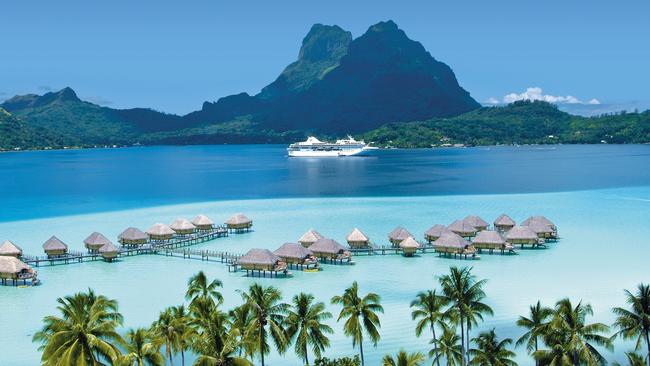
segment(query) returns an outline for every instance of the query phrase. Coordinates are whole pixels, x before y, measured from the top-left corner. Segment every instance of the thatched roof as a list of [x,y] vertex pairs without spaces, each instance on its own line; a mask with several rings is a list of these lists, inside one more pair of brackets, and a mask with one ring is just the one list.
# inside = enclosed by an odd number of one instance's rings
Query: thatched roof
[[506,233],[506,239],[516,239],[520,240],[522,239],[526,239],[530,240],[538,238],[537,233],[528,226],[515,226]]
[[310,249],[308,249],[299,244],[295,243],[290,243],[288,242],[284,244],[272,253],[280,257],[290,258],[303,259],[314,254]]
[[351,233],[347,236],[346,240],[349,242],[365,242],[369,241],[369,238],[357,228],[354,228]]
[[192,224],[194,224],[196,226],[204,226],[213,225],[214,223],[211,219],[204,215],[200,214],[199,214],[192,220]]
[[54,250],[67,250],[68,246],[63,242],[55,236],[53,236],[47,240],[43,245],[43,249],[47,251]]
[[516,225],[516,223],[512,218],[505,214],[501,214],[500,216],[495,219],[494,224],[496,226],[512,226]]
[[334,240],[327,238],[322,238],[318,240],[308,248],[313,252],[320,253],[337,254],[347,250],[347,248],[343,246]]
[[485,227],[489,226],[489,223],[488,223],[480,217],[475,215],[470,215],[466,217],[465,217],[463,221],[467,222],[474,227]]
[[553,228],[549,225],[544,223],[541,221],[530,221],[526,226],[530,228],[537,233],[542,233],[546,234],[554,232]]
[[398,241],[404,240],[409,237],[410,237],[414,236],[408,231],[402,227],[398,226],[394,230],[390,232],[388,236],[390,240],[400,240]]
[[156,223],[147,230],[147,234],[152,235],[160,236],[169,235],[173,235],[175,232],[168,226],[162,223]]
[[31,267],[15,257],[9,256],[0,256],[0,273],[7,274],[15,274],[25,270],[30,271],[33,269]]
[[472,240],[473,243],[494,244],[504,244],[505,240],[501,234],[495,231],[482,230]]
[[426,236],[439,237],[443,234],[446,233],[451,233],[451,231],[445,226],[440,224],[436,224],[424,232]]
[[534,222],[538,222],[548,226],[555,227],[555,224],[544,216],[539,215],[537,216],[532,216],[528,218],[521,223],[522,226],[528,226],[530,223]]
[[102,234],[97,232],[94,232],[88,236],[84,241],[84,242],[87,246],[96,247],[98,248],[106,244],[111,243],[111,241]]
[[402,248],[419,248],[420,246],[420,244],[412,237],[408,237],[400,242],[399,247]]
[[182,231],[189,230],[193,230],[197,227],[193,224],[191,222],[184,218],[179,218],[175,220],[168,226],[173,230],[184,230]]
[[313,229],[310,229],[302,235],[298,241],[302,243],[313,243],[322,238],[325,238],[320,233]]
[[239,258],[238,262],[239,264],[262,265],[273,265],[282,259],[281,258],[267,249],[251,249],[243,256]]
[[233,225],[238,225],[247,224],[252,222],[252,220],[250,219],[245,215],[241,213],[238,213],[229,218],[226,222],[226,224]]
[[8,240],[5,240],[0,246],[0,256],[18,256],[22,255],[22,249],[12,242]]
[[445,233],[435,241],[433,243],[434,246],[445,247],[461,248],[465,248],[471,244],[469,242],[457,234],[453,233]]
[[118,239],[131,240],[129,241],[143,240],[147,240],[148,236],[143,232],[137,228],[133,227],[129,227],[120,234],[118,235]]
[[112,243],[110,242],[105,244],[101,247],[98,250],[100,254],[117,253],[119,252],[119,249]]
[[470,223],[464,220],[456,220],[448,226],[448,229],[453,232],[458,233],[472,233],[477,231],[475,227]]

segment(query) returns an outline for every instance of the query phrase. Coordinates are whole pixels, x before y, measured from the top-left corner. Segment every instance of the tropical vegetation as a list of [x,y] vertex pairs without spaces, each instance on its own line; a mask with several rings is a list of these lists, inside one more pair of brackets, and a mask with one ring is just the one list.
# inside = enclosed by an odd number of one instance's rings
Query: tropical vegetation
[[[288,302],[284,302],[282,294],[277,288],[254,283],[246,290],[239,290],[242,303],[229,310],[223,309],[222,283],[200,272],[190,278],[184,303],[163,309],[156,320],[147,328],[123,329],[123,319],[116,301],[89,290],[58,299],[57,315],[45,316],[41,329],[32,336],[42,352],[42,364],[50,366],[77,365],[154,366],[192,363],[197,366],[249,366],[266,364],[266,356],[274,350],[281,355],[291,351],[306,365],[327,366],[362,366],[366,363],[363,345],[377,346],[381,339],[381,316],[384,311],[379,294],[370,292],[364,293],[356,281],[329,301],[339,310],[336,320],[359,354],[337,358],[326,357],[331,344],[329,337],[335,332],[330,323],[334,320],[325,303],[308,293],[298,293]],[[614,338],[632,342],[633,349],[625,353],[624,362],[613,365],[650,366],[650,285],[640,284],[635,291],[625,291],[626,305],[612,309],[615,320],[611,326],[591,320],[594,313],[590,304],[566,298],[558,300],[554,306],[545,306],[539,301],[530,306],[528,314],[520,316],[515,325],[522,331],[516,342],[509,338],[499,337],[495,329],[481,329],[481,322],[493,312],[486,302],[485,280],[477,278],[470,267],[451,267],[447,273],[438,277],[434,287],[416,294],[411,304],[415,336],[427,338],[429,352],[420,352],[426,347],[420,344],[413,353],[403,349],[395,353],[386,353],[379,362],[383,366],[418,366],[429,365],[467,366],[517,366],[515,348],[523,348],[529,356],[529,362],[545,366],[582,366],[605,365],[612,351]]]

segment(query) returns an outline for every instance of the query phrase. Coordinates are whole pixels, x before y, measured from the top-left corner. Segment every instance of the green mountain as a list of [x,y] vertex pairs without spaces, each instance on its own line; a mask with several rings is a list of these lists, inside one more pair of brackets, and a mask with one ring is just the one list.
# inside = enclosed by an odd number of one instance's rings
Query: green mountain
[[437,118],[421,121],[388,124],[363,134],[362,137],[380,146],[409,147],[429,147],[449,144],[480,145],[513,144],[595,143],[650,143],[650,111],[639,113],[624,113],[591,117],[576,116],[560,111],[554,104],[538,101],[519,101],[506,106],[496,107],[484,107],[452,118]]
[[0,151],[5,150],[10,150],[28,148],[43,148],[53,146],[63,146],[61,138],[52,132],[46,132],[28,125],[2,108],[0,108]]
[[204,102],[201,109],[183,116],[162,113],[148,108],[112,109],[81,100],[71,88],[45,94],[16,96],[0,104],[4,110],[0,142],[3,149],[55,146],[90,146],[112,144],[134,144],[285,143],[304,138],[308,133],[330,138],[351,133],[382,145],[417,147],[455,143],[470,145],[525,143],[559,143],[648,142],[648,112],[588,118],[572,116],[547,103],[518,102],[505,107],[483,108],[461,87],[449,66],[433,58],[420,43],[412,40],[391,20],[373,25],[360,37],[353,39],[351,34],[337,26],[315,24],[304,38],[296,61],[288,65],[277,78],[256,95],[242,93],[224,97],[215,102]]
[[391,20],[371,26],[365,34],[353,40],[351,34],[337,26],[315,24],[304,38],[296,61],[287,66],[274,82],[263,88],[259,94],[253,96],[243,93],[224,97],[215,102],[204,102],[201,110],[182,116],[172,115],[142,108],[121,110],[104,107],[80,100],[72,89],[67,88],[40,96],[31,94],[12,98],[4,102],[1,106],[30,125],[46,131],[56,131],[66,145],[128,144],[138,142],[153,144],[164,143],[199,143],[286,142],[313,133],[329,135],[364,132],[392,121],[424,119],[433,117],[452,116],[478,108],[479,104],[459,85],[452,70],[445,64],[435,60],[420,43],[411,40]]

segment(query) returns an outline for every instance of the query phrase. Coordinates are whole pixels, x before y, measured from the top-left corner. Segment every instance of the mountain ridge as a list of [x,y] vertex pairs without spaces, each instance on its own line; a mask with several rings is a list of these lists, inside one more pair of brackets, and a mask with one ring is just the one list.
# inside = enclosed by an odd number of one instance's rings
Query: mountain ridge
[[12,98],[2,103],[2,107],[34,127],[58,132],[72,144],[103,144],[147,141],[155,143],[157,136],[165,136],[166,141],[173,134],[202,141],[224,141],[225,136],[238,135],[236,141],[245,141],[247,135],[256,136],[263,130],[270,136],[290,136],[319,133],[332,135],[363,132],[392,121],[454,115],[478,108],[479,104],[459,85],[451,68],[433,58],[420,43],[412,40],[392,21],[374,24],[362,35],[354,39],[351,33],[335,25],[314,24],[303,39],[297,58],[286,67],[275,80],[255,95],[240,93],[223,97],[214,102],[204,102],[201,109],[182,116],[162,113],[146,108],[116,109],[96,105],[80,99],[70,87],[41,95],[29,94]]

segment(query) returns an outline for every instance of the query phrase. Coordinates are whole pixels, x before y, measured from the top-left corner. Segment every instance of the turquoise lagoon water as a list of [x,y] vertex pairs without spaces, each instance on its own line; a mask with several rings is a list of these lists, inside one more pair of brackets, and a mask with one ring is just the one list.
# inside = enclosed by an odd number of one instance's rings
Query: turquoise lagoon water
[[[382,355],[403,348],[428,351],[427,340],[415,338],[408,304],[416,293],[435,285],[434,277],[445,273],[451,265],[471,265],[479,277],[488,278],[487,300],[496,312],[480,328],[496,327],[501,336],[517,337],[521,332],[512,325],[519,314],[526,314],[528,305],[540,299],[548,305],[565,296],[592,303],[595,313],[594,321],[612,322],[610,308],[623,303],[622,290],[650,280],[648,265],[650,186],[639,187],[556,193],[407,197],[266,199],[196,203],[16,221],[0,223],[0,233],[20,244],[27,253],[40,253],[40,245],[52,232],[67,241],[73,249],[82,249],[81,242],[88,233],[98,230],[113,238],[127,226],[134,225],[144,228],[155,222],[168,222],[177,217],[191,217],[200,212],[220,220],[239,210],[254,218],[255,232],[232,236],[201,245],[201,248],[242,252],[253,247],[274,249],[286,241],[294,241],[311,226],[341,242],[353,227],[359,227],[378,243],[386,243],[386,234],[396,225],[403,225],[419,237],[433,223],[447,223],[473,212],[491,220],[504,211],[520,221],[532,213],[545,214],[558,224],[562,240],[544,250],[521,250],[518,255],[507,256],[483,254],[479,261],[465,261],[441,258],[428,254],[412,258],[391,255],[356,258],[356,266],[325,265],[320,273],[295,272],[292,279],[250,279],[239,273],[229,273],[224,265],[162,256],[143,256],[126,258],[116,263],[91,262],[38,268],[43,285],[33,288],[1,287],[0,337],[2,365],[35,365],[40,356],[30,338],[45,315],[53,313],[57,297],[90,288],[118,300],[128,326],[147,326],[156,318],[160,308],[181,302],[187,278],[199,270],[224,281],[225,307],[239,304],[237,289],[245,288],[255,281],[280,288],[286,299],[301,291],[313,292],[321,301],[327,301],[356,279],[364,292],[371,291],[381,294],[386,313],[382,316],[382,339],[376,348],[368,347],[368,365],[378,364]],[[354,352],[348,339],[343,336],[339,324],[331,321],[336,331],[328,355],[350,354]],[[290,352],[287,356],[271,355],[269,365],[299,365]],[[615,353],[606,353],[609,359],[619,358],[631,345],[618,342]],[[519,349],[521,364],[531,364]],[[339,309],[329,306],[333,314]]]

